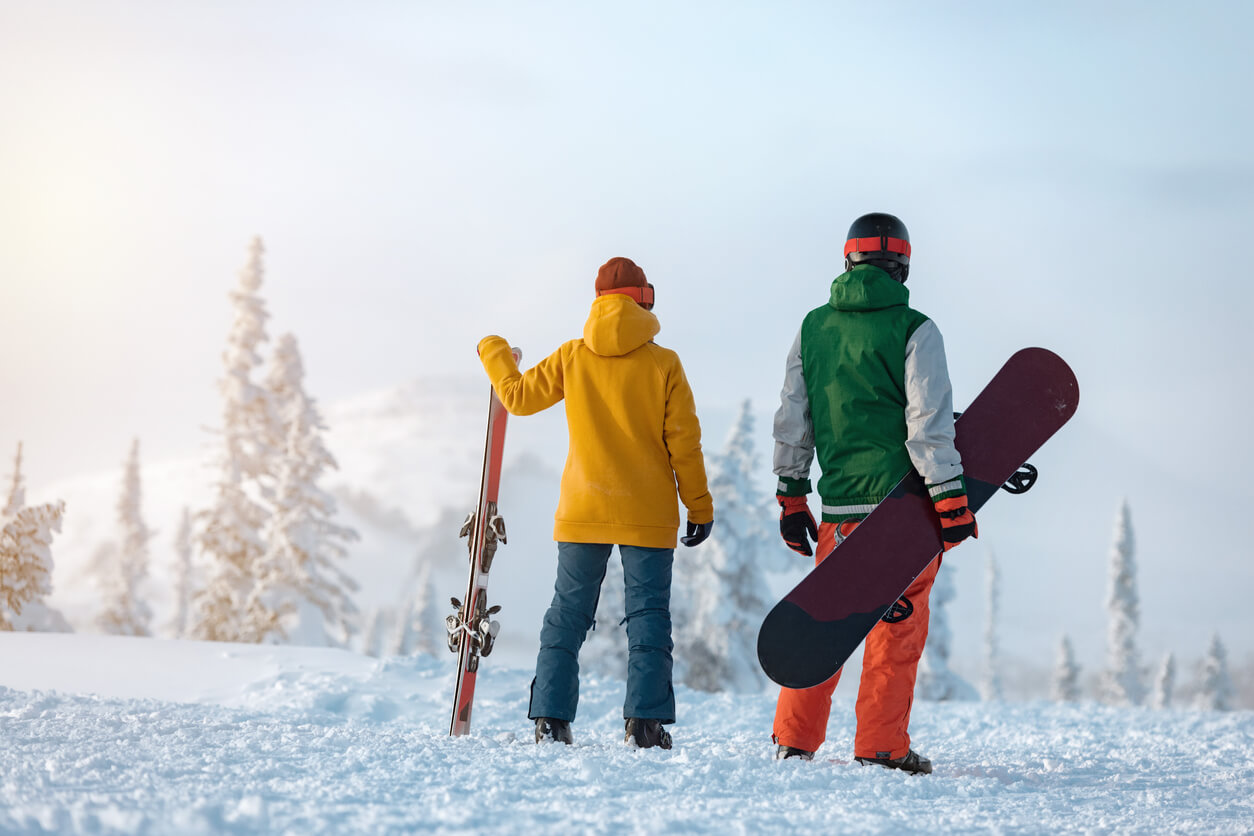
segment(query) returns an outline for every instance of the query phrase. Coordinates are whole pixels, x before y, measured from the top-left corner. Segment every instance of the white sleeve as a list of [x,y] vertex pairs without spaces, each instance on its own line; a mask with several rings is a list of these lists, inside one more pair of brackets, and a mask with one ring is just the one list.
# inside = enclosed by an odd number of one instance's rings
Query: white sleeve
[[814,436],[806,385],[802,372],[802,362],[800,346],[801,334],[799,329],[787,359],[785,380],[781,393],[781,404],[774,417],[773,432],[774,439],[773,470],[776,475],[801,480],[808,480],[815,449]]
[[905,414],[907,429],[906,447],[915,468],[929,485],[937,485],[956,478],[963,473],[960,456],[954,444],[955,434],[952,393],[942,336],[935,324],[929,319],[915,331],[907,342],[905,361],[905,388],[907,399]]

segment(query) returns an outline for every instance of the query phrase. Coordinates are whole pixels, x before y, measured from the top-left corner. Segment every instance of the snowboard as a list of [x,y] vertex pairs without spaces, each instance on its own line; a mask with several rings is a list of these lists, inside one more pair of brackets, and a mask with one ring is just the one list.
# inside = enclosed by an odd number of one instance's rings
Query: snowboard
[[[763,670],[776,683],[794,689],[813,687],[834,676],[872,629],[897,603],[902,594],[942,551],[940,523],[921,477],[913,469],[831,554],[819,564],[768,613],[758,633],[758,657]],[[1074,373],[1059,356],[1043,348],[1024,348],[1013,355],[956,421],[956,445],[962,457],[970,508],[977,512],[1001,486],[1018,493],[1027,488],[1022,477],[1008,484],[1028,459],[1076,412],[1079,390]]]
[[[448,646],[458,657],[449,735],[460,736],[469,733],[478,669],[481,659],[491,653],[500,625],[493,617],[501,608],[487,605],[487,586],[492,561],[499,544],[506,544],[506,530],[497,505],[508,412],[491,388],[478,504],[475,511],[467,516],[459,535],[468,538],[469,560],[469,577],[464,598],[451,600],[455,612],[447,617]],[[521,352],[515,347],[513,353],[516,364],[521,358]]]

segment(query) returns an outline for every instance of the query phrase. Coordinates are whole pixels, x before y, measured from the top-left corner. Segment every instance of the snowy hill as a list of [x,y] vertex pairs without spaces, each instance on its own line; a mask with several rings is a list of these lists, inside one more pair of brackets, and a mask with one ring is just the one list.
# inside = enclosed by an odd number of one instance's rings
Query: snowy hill
[[1109,832],[1249,833],[1254,824],[1254,713],[1119,710],[1092,704],[916,703],[914,744],[937,764],[932,776],[911,776],[850,763],[853,705],[838,698],[827,744],[813,763],[774,761],[769,736],[774,701],[767,695],[710,695],[679,687],[675,749],[639,751],[622,744],[621,680],[588,678],[582,691],[575,747],[535,746],[525,714],[530,671],[497,665],[480,678],[473,734],[455,739],[446,736],[452,674],[445,660],[426,656],[382,661],[339,650],[235,645],[88,635],[0,634],[0,833],[397,833],[401,832],[482,833]]

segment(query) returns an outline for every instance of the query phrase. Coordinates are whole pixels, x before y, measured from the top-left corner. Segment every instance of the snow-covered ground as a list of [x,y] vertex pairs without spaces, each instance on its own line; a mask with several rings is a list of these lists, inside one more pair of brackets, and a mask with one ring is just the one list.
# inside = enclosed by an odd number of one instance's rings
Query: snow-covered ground
[[705,694],[679,688],[674,750],[634,750],[621,742],[621,681],[585,679],[574,747],[535,746],[525,712],[530,671],[485,660],[480,679],[473,733],[457,740],[447,736],[453,657],[378,660],[340,650],[248,646],[104,636],[0,633],[0,833],[578,833],[1095,832],[1247,833],[1254,831],[1254,713],[1112,708],[1094,704],[918,702],[912,729],[916,747],[935,761],[932,776],[911,776],[850,763],[853,705],[837,698],[827,744],[813,763],[773,761],[769,736],[774,694]]

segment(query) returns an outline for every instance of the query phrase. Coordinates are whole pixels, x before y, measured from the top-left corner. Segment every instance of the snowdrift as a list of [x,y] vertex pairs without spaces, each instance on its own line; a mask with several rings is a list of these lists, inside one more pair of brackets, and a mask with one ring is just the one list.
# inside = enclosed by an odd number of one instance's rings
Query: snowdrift
[[1122,710],[1091,704],[915,703],[914,744],[937,764],[932,776],[911,776],[851,763],[853,705],[837,700],[825,746],[814,762],[774,761],[770,736],[773,695],[712,695],[679,688],[674,750],[635,750],[622,743],[621,680],[585,677],[573,747],[534,744],[526,710],[529,670],[486,665],[480,679],[474,729],[468,738],[447,737],[453,667],[443,658],[373,659],[346,651],[95,636],[9,633],[0,638],[0,833],[147,833],[533,833],[1093,832],[1249,833],[1254,820],[1254,713]]

